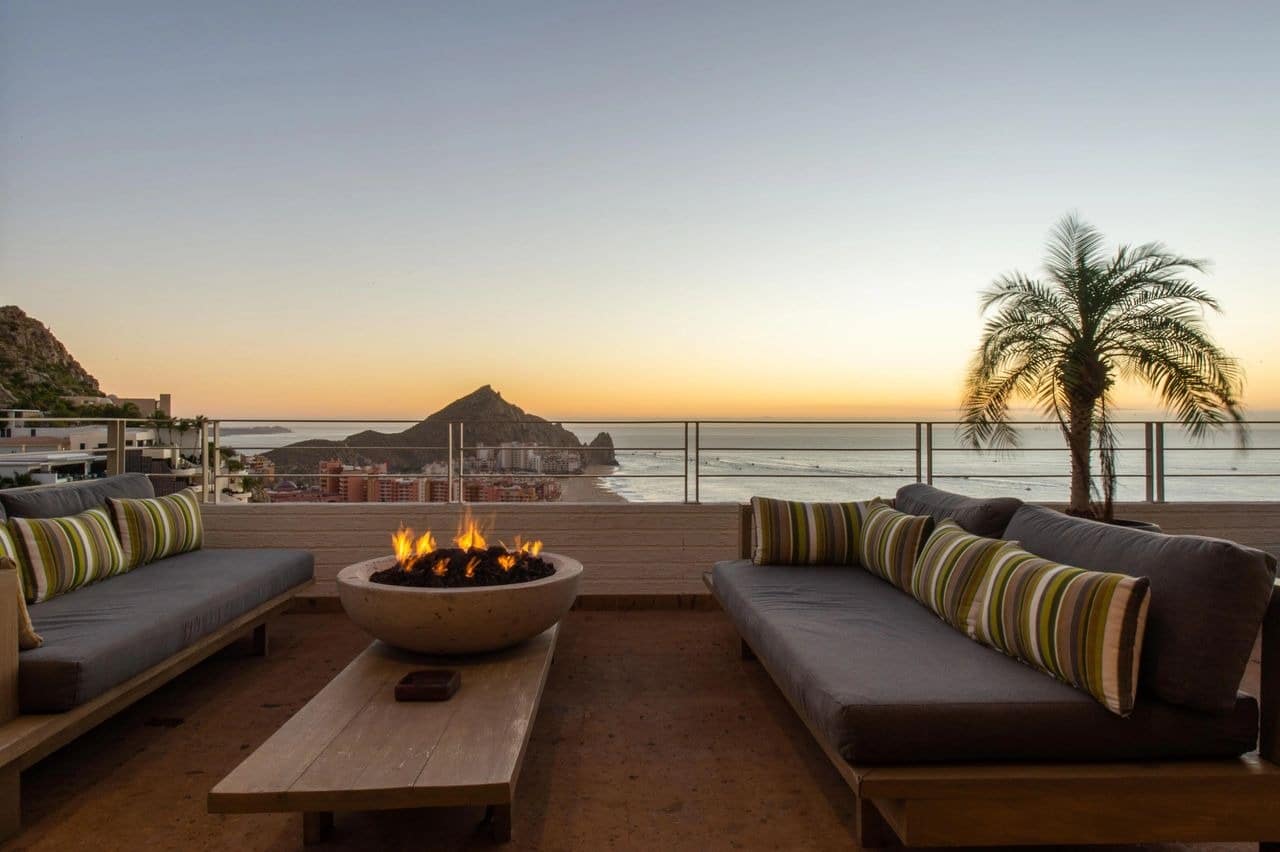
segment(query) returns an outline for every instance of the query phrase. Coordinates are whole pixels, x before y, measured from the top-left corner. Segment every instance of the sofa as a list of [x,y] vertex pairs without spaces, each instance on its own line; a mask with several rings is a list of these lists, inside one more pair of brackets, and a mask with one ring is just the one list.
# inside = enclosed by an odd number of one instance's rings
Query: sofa
[[[266,623],[313,581],[313,557],[306,551],[278,549],[200,549],[163,558],[28,607],[33,628],[44,639],[41,647],[18,651],[15,609],[6,607],[0,618],[0,831],[12,834],[19,826],[19,773],[61,745],[237,639],[252,634],[255,652],[266,653]],[[67,517],[105,504],[108,498],[154,498],[151,481],[142,474],[126,474],[71,484],[0,491],[0,523],[12,517],[39,518]],[[0,571],[0,595],[16,598],[16,571]]]
[[1170,536],[1084,520],[1010,498],[975,500],[916,483],[899,490],[892,503],[901,513],[954,521],[974,535],[1016,541],[1037,556],[1078,567],[1150,579],[1150,595],[1136,701],[1126,717],[1110,712],[1092,696],[969,637],[892,584],[857,566],[756,564],[747,558],[717,563],[706,580],[742,639],[744,657],[760,661],[858,797],[856,841],[863,846],[1179,841],[1280,840],[1280,819],[1266,801],[1280,790],[1275,750],[1276,710],[1265,693],[1280,686],[1264,652],[1263,714],[1257,697],[1237,692],[1263,622],[1276,620],[1274,556],[1229,542],[1195,536]]

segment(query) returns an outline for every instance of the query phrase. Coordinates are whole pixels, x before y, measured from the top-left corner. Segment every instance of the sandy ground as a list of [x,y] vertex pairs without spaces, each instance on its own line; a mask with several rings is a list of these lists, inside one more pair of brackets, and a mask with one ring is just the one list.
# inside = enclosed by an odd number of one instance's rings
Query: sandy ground
[[616,503],[624,503],[628,502],[625,498],[607,488],[598,477],[608,475],[617,469],[615,467],[603,465],[589,465],[583,472],[592,475],[592,478],[567,478],[559,480],[562,490],[561,502]]
[[[720,611],[574,611],[568,616],[521,775],[510,848],[524,850],[848,850],[852,844],[852,795],[759,665],[739,660],[736,634]],[[369,641],[341,614],[285,615],[273,627],[271,657],[253,658],[234,648],[201,665],[30,769],[23,777],[25,830],[10,847],[37,850],[298,850],[302,820],[297,814],[209,815],[204,811],[207,791],[296,711]],[[480,808],[338,814],[334,839],[319,849],[464,850],[496,846],[479,827]]]

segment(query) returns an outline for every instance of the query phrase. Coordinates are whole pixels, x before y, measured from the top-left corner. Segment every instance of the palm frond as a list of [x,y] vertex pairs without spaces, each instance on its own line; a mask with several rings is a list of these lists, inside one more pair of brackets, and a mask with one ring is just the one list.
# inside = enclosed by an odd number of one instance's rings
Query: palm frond
[[1097,230],[1082,220],[1076,212],[1065,215],[1052,229],[1046,247],[1046,257],[1045,269],[1053,280],[1068,286],[1079,283],[1079,276],[1082,271],[1093,269],[1101,265],[1104,236]]

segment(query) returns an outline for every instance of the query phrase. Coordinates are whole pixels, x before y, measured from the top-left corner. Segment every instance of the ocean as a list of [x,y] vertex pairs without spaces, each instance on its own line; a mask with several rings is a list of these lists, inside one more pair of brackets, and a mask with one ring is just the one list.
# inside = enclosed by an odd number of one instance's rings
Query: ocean
[[[915,423],[756,422],[746,423],[705,423],[688,427],[688,462],[684,424],[563,423],[585,442],[604,430],[613,437],[619,467],[601,484],[632,502],[677,502],[695,498],[705,502],[742,502],[755,495],[808,500],[843,500],[887,496],[917,477],[916,430]],[[1069,458],[1056,424],[1020,426],[1021,449],[1003,452],[977,452],[963,447],[952,423],[933,426],[932,480],[938,487],[978,496],[1010,495],[1034,501],[1061,501],[1067,499]],[[1280,422],[1262,422],[1251,425],[1248,449],[1237,448],[1233,433],[1224,432],[1197,443],[1178,426],[1165,426],[1165,499],[1171,501],[1280,500]],[[276,421],[292,431],[278,434],[223,435],[222,444],[250,454],[310,438],[341,439],[360,430],[399,431],[415,422],[396,423],[355,421],[315,423]],[[1146,494],[1143,424],[1119,425],[1118,500],[1143,500]],[[224,422],[224,428],[262,424]],[[922,459],[922,478],[928,474],[927,461]]]

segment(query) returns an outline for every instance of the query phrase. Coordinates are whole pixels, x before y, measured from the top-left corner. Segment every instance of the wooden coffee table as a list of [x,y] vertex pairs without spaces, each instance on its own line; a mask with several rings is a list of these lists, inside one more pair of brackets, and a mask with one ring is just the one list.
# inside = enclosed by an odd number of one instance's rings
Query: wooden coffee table
[[[559,626],[554,627],[513,649],[478,657],[438,658],[410,654],[375,641],[208,794],[208,811],[215,813],[302,812],[305,844],[323,841],[333,827],[333,812],[444,806],[488,805],[487,817],[498,840],[510,839],[512,806],[517,778],[555,648]],[[395,702],[393,687],[407,672],[432,667],[456,668],[461,672],[461,689],[444,702]]]

